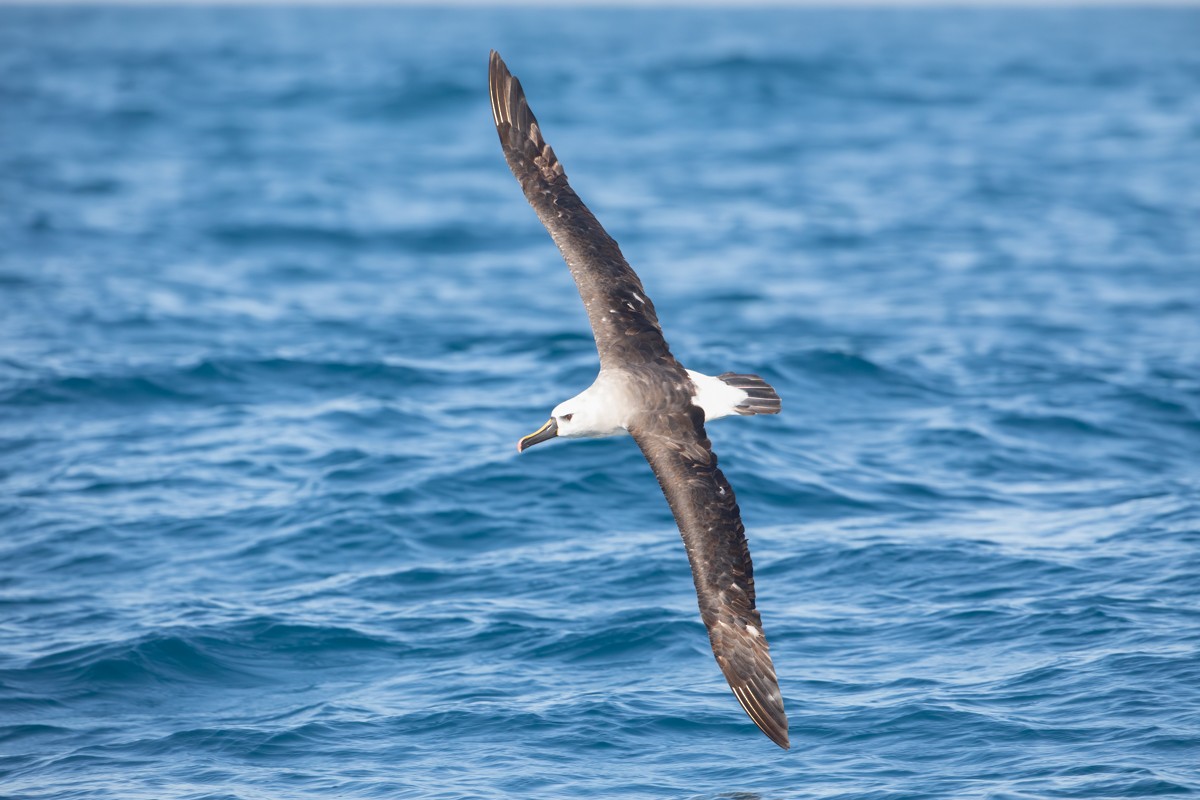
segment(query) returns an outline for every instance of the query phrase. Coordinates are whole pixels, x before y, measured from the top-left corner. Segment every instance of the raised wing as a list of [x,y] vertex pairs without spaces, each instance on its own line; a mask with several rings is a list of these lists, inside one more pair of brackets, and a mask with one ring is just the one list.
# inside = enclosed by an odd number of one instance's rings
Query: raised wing
[[776,744],[788,749],[788,724],[778,683],[755,601],[753,569],[739,509],[732,488],[720,470],[704,430],[702,410],[692,405],[689,411],[646,415],[630,422],[629,430],[653,469],[677,521],[690,560],[702,618],[707,628],[714,655],[738,701],[757,726]]
[[490,52],[489,84],[493,115],[506,159],[534,210],[551,235],[571,270],[589,318],[603,368],[673,361],[659,325],[653,305],[616,244],[569,185],[565,173],[552,148],[544,141],[538,124],[529,107],[519,81],[512,76],[497,52]]

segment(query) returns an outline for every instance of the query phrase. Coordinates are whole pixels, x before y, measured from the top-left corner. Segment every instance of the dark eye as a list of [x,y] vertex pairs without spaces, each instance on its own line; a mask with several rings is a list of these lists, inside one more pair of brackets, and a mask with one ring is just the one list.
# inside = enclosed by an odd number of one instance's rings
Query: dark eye
[[560,418],[565,422],[569,422],[571,421],[573,417],[573,413],[569,413],[564,415]]

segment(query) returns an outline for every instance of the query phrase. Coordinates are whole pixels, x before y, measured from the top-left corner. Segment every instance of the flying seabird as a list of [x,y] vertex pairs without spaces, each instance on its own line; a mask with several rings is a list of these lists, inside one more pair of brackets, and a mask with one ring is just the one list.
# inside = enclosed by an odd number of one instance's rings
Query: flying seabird
[[679,527],[691,565],[701,614],[717,661],[733,693],[753,722],[779,747],[789,748],[787,718],[756,602],[750,555],[733,489],[720,470],[705,431],[705,422],[725,416],[779,413],[781,402],[773,388],[757,375],[727,373],[714,377],[685,369],[670,353],[650,298],[617,245],[569,185],[562,166],[543,136],[519,83],[495,51],[490,52],[489,86],[493,115],[506,160],[528,199],[570,268],[589,317],[600,360],[600,373],[591,387],[554,408],[549,422],[517,443],[518,452],[556,437],[602,437],[627,433],[632,436],[655,473]]

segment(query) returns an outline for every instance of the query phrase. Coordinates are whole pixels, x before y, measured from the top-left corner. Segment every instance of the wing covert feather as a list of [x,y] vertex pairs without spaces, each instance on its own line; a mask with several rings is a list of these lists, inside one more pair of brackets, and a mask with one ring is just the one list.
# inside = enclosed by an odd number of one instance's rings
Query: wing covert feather
[[672,360],[653,306],[640,281],[615,242],[571,188],[558,157],[544,139],[518,79],[513,76],[495,50],[490,56],[489,85],[494,120],[505,156],[526,197],[558,247],[573,276],[590,320],[602,366],[614,368],[633,364],[662,363]]
[[519,82],[494,50],[490,56],[489,85],[494,120],[505,156],[526,197],[558,247],[573,276],[590,321],[603,369],[620,370],[631,383],[653,381],[651,396],[657,397],[662,406],[645,409],[627,425],[654,471],[676,519],[689,556],[701,615],[708,631],[714,655],[736,698],[755,724],[777,745],[788,748],[787,718],[755,601],[752,564],[736,499],[705,434],[703,411],[690,403],[694,386],[667,346],[652,303],[616,244],[570,186],[560,161],[544,139]]
[[719,468],[703,426],[703,411],[692,405],[688,413],[647,414],[632,422],[629,429],[653,469],[675,517],[689,557],[702,618],[708,630],[714,655],[737,699],[751,719],[775,744],[788,749],[788,722],[755,597],[752,563],[734,491]]

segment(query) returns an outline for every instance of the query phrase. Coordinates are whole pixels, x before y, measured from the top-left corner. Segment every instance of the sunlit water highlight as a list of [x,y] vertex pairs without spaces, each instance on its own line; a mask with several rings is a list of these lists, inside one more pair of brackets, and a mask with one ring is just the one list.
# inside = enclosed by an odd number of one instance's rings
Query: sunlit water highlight
[[[1001,798],[1183,796],[1200,791],[1200,21],[1197,11],[526,12],[298,9],[161,11],[0,8],[0,795],[24,798],[540,797]],[[791,717],[792,751],[780,752],[742,715],[707,649],[680,540],[647,466],[630,440],[549,444],[518,458],[513,443],[595,375],[595,353],[569,276],[505,167],[491,124],[484,74],[494,46],[520,77],[574,184],[641,272],[677,355],[696,370],[761,372],[784,396],[783,416],[716,422],[709,431],[742,504],[757,568],[760,604]]]

